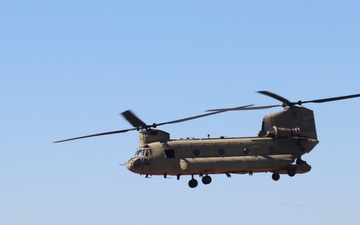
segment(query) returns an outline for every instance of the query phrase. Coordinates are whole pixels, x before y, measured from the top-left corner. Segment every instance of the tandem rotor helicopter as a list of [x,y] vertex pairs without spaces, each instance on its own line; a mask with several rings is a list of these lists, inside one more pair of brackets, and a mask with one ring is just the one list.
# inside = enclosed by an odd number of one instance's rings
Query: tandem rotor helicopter
[[[249,105],[231,108],[212,109],[203,114],[176,120],[148,125],[129,110],[122,113],[125,119],[131,124],[133,128],[89,135],[56,141],[56,143],[91,137],[122,133],[130,131],[140,131],[139,144],[134,157],[126,163],[126,167],[131,171],[146,177],[154,175],[171,176],[176,176],[178,180],[184,175],[190,175],[189,188],[196,188],[199,182],[193,177],[199,175],[202,179],[202,183],[206,185],[212,182],[211,174],[224,174],[229,177],[233,174],[250,174],[264,172],[271,172],[273,181],[280,180],[280,174],[286,174],[292,177],[298,174],[308,173],[312,167],[300,158],[311,151],[318,143],[314,116],[313,111],[302,106],[306,103],[321,103],[359,97],[360,94],[351,95],[305,101],[292,102],[285,98],[267,91],[259,91],[258,93],[271,97],[283,103],[279,105],[259,106]],[[169,124],[173,124],[230,111],[267,109],[280,106],[284,108],[281,111],[269,114],[264,116],[261,129],[257,136],[253,137],[212,138],[186,139],[170,139],[170,134],[162,130],[156,129],[156,127]]]

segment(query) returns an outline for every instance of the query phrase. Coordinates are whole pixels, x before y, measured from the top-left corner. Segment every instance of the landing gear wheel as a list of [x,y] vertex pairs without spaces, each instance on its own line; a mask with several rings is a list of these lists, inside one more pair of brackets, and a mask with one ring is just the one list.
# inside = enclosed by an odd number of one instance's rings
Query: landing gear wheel
[[272,178],[274,181],[278,181],[280,179],[280,175],[278,173],[274,173],[272,174]]
[[210,176],[207,175],[202,178],[202,183],[206,185],[211,183],[212,179]]
[[288,175],[291,177],[295,176],[296,172],[296,170],[294,169],[289,169],[288,171]]
[[191,179],[188,183],[188,184],[190,188],[193,188],[197,187],[198,183],[198,181],[194,179]]

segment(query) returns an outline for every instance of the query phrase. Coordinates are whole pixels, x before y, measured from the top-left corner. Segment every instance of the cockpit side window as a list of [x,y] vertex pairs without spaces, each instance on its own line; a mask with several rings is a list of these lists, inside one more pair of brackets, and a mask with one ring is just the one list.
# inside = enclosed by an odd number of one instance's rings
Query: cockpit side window
[[145,153],[144,154],[145,158],[150,158],[152,154],[152,150],[150,149],[145,149],[144,151]]

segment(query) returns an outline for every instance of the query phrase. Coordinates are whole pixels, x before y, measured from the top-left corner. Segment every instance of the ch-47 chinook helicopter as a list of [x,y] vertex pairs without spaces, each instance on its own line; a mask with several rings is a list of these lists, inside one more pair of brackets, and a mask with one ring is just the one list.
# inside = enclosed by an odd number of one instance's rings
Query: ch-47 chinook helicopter
[[[131,171],[148,177],[152,175],[177,176],[178,181],[182,175],[190,175],[189,187],[194,188],[198,185],[198,181],[193,177],[198,174],[202,179],[202,184],[210,184],[212,180],[209,174],[225,174],[229,177],[233,174],[250,174],[262,172],[270,172],[274,181],[279,180],[281,174],[287,174],[292,177],[298,174],[308,173],[312,167],[300,158],[303,154],[310,152],[319,142],[317,136],[313,111],[301,106],[306,103],[321,103],[359,97],[359,94],[305,101],[292,102],[276,94],[266,91],[258,91],[260,93],[278,100],[283,103],[279,105],[259,106],[249,105],[231,108],[213,109],[204,114],[166,122],[148,125],[129,110],[122,113],[125,119],[131,124],[133,128],[83,136],[57,141],[55,143],[79,139],[127,132],[135,130],[140,131],[139,146],[134,157],[126,163],[126,167]],[[170,139],[170,133],[155,128],[162,125],[178,123],[229,111],[240,110],[254,110],[271,108],[281,106],[284,110],[266,115],[263,119],[261,130],[256,137],[209,138],[187,139]]]

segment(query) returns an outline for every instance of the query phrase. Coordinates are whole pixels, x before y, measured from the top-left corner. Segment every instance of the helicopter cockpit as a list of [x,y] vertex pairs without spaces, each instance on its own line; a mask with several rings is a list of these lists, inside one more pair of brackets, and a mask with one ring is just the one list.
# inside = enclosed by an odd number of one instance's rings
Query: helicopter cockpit
[[150,147],[148,145],[144,145],[146,146],[139,147],[136,152],[134,157],[129,160],[126,164],[126,166],[129,170],[134,172],[137,173],[143,173],[142,170],[143,166],[150,164],[151,159],[152,155],[152,151]]

